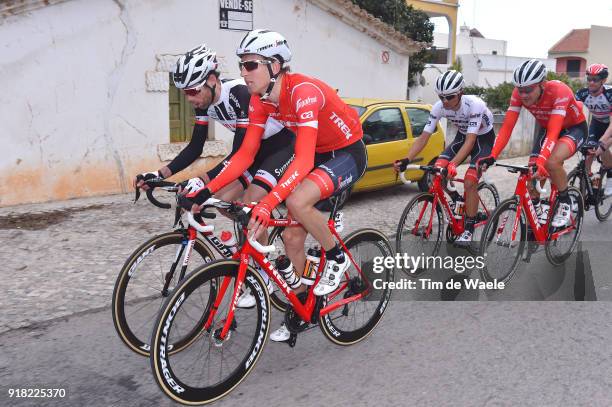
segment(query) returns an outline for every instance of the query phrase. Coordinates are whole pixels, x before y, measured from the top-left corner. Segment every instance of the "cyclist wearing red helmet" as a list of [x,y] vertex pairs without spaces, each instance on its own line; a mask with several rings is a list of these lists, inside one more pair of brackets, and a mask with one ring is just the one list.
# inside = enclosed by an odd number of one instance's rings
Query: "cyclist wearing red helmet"
[[[608,169],[607,179],[605,189],[606,196],[612,195],[612,181],[609,180],[612,176],[612,153],[608,150],[612,143],[612,120],[609,119],[612,115],[612,86],[606,85],[606,81],[610,72],[605,64],[592,64],[586,69],[587,84],[588,86],[579,90],[576,94],[576,99],[582,101],[587,107],[591,113],[592,117],[589,127],[589,136],[588,140],[598,142],[599,144],[596,154],[602,156],[604,166]],[[591,155],[586,162],[587,170],[590,171],[593,158]]]
[[[551,223],[552,227],[564,227],[570,220],[571,203],[567,188],[567,175],[563,167],[564,161],[573,155],[586,139],[588,130],[581,103],[577,102],[571,89],[564,83],[554,80],[546,81],[546,68],[541,61],[532,59],[526,61],[516,68],[513,75],[513,82],[515,86],[507,113],[494,145],[491,156],[482,159],[481,163],[490,166],[497,158],[507,144],[523,107],[532,113],[541,127],[541,131],[535,140],[528,164],[537,166],[536,179],[542,179],[549,177],[558,190],[559,207]],[[530,192],[536,208],[540,208],[538,191],[530,184]]]

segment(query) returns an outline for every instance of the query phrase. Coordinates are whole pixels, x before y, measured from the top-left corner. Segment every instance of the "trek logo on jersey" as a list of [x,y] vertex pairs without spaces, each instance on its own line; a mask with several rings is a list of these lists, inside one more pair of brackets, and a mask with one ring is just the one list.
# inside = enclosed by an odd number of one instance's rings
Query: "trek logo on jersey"
[[352,132],[351,134],[350,129],[340,117],[334,112],[331,113],[330,120],[335,124],[336,124],[341,131],[345,136],[347,140],[351,138],[352,136]]
[[562,104],[570,100],[569,99],[566,95],[566,97],[558,98],[553,102],[554,105],[558,104]]
[[317,102],[317,98],[315,97],[308,97],[305,99],[298,99],[296,103],[296,111],[299,111],[300,108],[310,105]]
[[298,171],[295,171],[287,180],[282,183],[281,182],[281,187],[286,188],[290,186],[295,180],[298,176]]
[[254,112],[254,108],[253,108],[252,104],[249,104],[249,112]]
[[309,119],[313,119],[314,118],[314,114],[313,111],[309,111],[302,113],[300,116],[301,119],[305,120]]

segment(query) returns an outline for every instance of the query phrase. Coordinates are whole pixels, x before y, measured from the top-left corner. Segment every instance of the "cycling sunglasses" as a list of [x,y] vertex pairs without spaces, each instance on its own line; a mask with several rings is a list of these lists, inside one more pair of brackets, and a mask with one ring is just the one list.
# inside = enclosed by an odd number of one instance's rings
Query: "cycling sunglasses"
[[536,86],[528,86],[526,87],[517,87],[517,90],[519,94],[528,94],[532,93]]
[[241,71],[243,67],[247,72],[251,72],[257,69],[259,64],[266,65],[273,63],[271,62],[273,61],[265,60],[251,60],[247,61],[240,61],[238,64]]
[[453,95],[449,95],[443,96],[444,95],[439,95],[440,100],[444,100],[449,101],[453,99],[458,95],[456,94],[451,94]]
[[587,76],[587,82],[598,82],[602,79],[600,77],[596,76]]
[[184,93],[189,96],[194,96],[198,94],[202,89],[205,84],[205,82],[200,85],[194,88],[187,89],[183,89]]

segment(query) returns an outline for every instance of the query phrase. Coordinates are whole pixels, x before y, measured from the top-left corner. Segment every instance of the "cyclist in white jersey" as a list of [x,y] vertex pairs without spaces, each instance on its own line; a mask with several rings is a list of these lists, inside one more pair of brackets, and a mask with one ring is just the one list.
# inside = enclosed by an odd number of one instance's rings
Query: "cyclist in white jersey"
[[[591,114],[591,121],[589,127],[589,132],[588,141],[594,141],[600,143],[595,155],[601,156],[604,165],[608,170],[605,192],[606,196],[612,195],[612,164],[612,154],[609,149],[612,144],[612,120],[610,120],[612,113],[612,86],[605,84],[609,74],[608,66],[602,64],[592,64],[586,69],[587,82],[588,86],[577,91],[576,94],[576,100],[582,101],[588,109]],[[586,169],[590,173],[593,157],[589,156],[586,162]]]
[[495,138],[493,127],[493,117],[485,102],[476,96],[463,94],[464,80],[460,72],[451,70],[444,73],[437,79],[435,89],[440,99],[432,108],[429,119],[422,133],[416,139],[405,159],[395,162],[394,166],[397,172],[404,170],[409,162],[413,161],[426,145],[431,134],[435,132],[438,121],[444,117],[457,126],[458,130],[455,138],[439,157],[434,165],[447,169],[449,179],[457,175],[456,166],[462,163],[469,155],[471,159],[469,167],[464,176],[465,206],[465,231],[456,239],[455,244],[460,247],[467,247],[471,244],[478,207],[478,194],[477,189],[479,176],[476,169],[477,160],[490,154]]

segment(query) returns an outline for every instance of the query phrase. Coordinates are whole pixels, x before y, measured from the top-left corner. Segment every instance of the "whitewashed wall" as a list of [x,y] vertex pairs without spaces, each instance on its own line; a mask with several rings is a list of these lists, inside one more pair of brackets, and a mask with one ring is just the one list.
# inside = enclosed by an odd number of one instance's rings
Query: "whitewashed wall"
[[[227,76],[237,77],[237,61],[233,51],[244,33],[218,30],[219,2],[215,0],[72,0],[0,20],[0,144],[4,150],[0,162],[0,206],[100,194],[128,191],[133,175],[141,171],[157,169],[161,164],[157,147],[169,142],[167,75],[167,59],[158,60],[158,55],[177,55],[204,41],[217,50]],[[286,36],[294,52],[293,70],[318,77],[340,90],[340,95],[358,97],[404,98],[409,59],[385,48],[378,42],[304,0],[254,0],[254,26],[280,31]],[[390,60],[386,65],[381,62],[382,50],[390,51]],[[216,135],[227,140],[229,134],[218,128]]]

